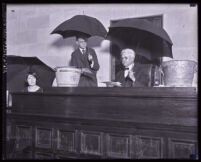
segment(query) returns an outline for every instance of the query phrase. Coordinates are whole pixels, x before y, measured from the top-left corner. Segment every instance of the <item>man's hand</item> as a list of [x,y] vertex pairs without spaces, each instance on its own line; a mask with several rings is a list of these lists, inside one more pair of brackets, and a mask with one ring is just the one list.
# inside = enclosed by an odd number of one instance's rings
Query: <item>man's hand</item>
[[112,82],[113,86],[120,87],[122,87],[122,84],[119,82],[113,82],[113,84]]
[[107,84],[105,85],[108,87],[122,87],[121,83],[119,82],[102,82]]
[[93,58],[92,56],[89,52],[88,57],[89,62],[90,62],[94,59]]
[[88,60],[91,68],[93,68],[94,64],[93,58],[91,54],[89,52],[88,54]]
[[90,68],[82,68],[81,72],[82,70],[82,73],[87,73],[92,74],[92,72],[88,69]]
[[128,73],[128,77],[134,82],[135,82],[134,72],[133,71],[129,71]]

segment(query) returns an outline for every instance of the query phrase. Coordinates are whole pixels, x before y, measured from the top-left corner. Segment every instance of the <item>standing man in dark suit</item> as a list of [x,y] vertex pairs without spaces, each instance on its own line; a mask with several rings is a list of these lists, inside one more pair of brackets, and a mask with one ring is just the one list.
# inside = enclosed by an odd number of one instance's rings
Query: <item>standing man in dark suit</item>
[[96,53],[94,49],[87,47],[87,37],[83,35],[81,35],[76,37],[76,43],[78,46],[78,48],[72,53],[71,58],[71,63],[70,61],[71,66],[74,66],[82,69],[82,72],[78,86],[81,87],[97,87],[97,79],[96,74],[99,69],[99,65]]
[[122,65],[125,67],[117,73],[115,81],[121,83],[121,87],[147,87],[151,85],[151,66],[149,65],[144,65],[136,63],[134,63],[135,55],[135,54],[134,50],[128,48],[121,50],[121,57]]

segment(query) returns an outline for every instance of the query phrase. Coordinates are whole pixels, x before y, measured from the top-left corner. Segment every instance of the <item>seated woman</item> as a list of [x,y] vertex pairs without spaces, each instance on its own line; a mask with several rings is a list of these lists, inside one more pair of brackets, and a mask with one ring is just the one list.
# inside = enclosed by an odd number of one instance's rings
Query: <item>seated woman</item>
[[27,85],[27,86],[24,91],[25,92],[43,92],[43,89],[37,85],[37,80],[38,78],[36,73],[34,72],[29,72],[26,76],[25,84]]

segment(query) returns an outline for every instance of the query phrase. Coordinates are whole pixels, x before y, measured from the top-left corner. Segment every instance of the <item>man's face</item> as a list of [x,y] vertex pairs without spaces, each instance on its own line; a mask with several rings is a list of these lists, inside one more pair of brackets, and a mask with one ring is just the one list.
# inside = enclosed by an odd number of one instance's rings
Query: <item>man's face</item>
[[77,45],[78,43],[79,48],[85,49],[87,46],[87,39],[82,38],[78,38],[77,41]]
[[134,62],[134,57],[133,57],[125,52],[126,53],[122,53],[121,56],[122,63],[124,67],[128,67],[130,65]]

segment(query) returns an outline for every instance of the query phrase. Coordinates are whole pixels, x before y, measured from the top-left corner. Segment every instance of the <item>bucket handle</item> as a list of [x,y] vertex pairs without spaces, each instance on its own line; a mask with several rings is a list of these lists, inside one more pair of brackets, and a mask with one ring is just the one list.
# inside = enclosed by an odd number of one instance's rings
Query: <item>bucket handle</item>
[[163,70],[161,64],[158,68],[158,70],[161,75],[161,85],[164,85],[164,76],[165,78]]
[[197,62],[194,67],[194,73],[197,73],[198,71],[198,67]]
[[164,78],[164,73],[162,69],[162,68],[161,64],[159,67],[159,71],[162,75]]

